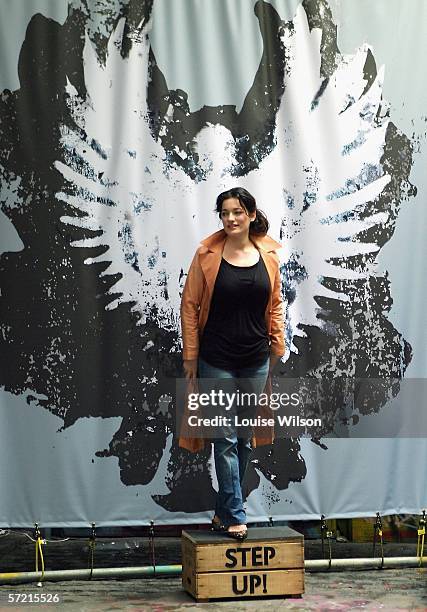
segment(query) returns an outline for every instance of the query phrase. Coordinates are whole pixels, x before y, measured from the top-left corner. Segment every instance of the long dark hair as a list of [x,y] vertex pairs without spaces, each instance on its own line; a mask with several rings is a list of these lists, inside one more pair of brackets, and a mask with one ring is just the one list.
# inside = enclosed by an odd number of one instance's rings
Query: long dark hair
[[216,211],[221,216],[223,200],[234,198],[238,199],[242,207],[248,214],[256,212],[256,218],[250,223],[250,234],[263,235],[267,234],[269,227],[269,223],[265,214],[261,210],[257,208],[255,198],[245,189],[241,187],[235,187],[219,194],[216,201]]

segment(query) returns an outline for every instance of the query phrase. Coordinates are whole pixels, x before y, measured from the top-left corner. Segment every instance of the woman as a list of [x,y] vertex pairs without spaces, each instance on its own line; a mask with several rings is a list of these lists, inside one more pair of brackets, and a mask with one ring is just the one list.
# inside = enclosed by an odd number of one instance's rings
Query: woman
[[[222,193],[217,197],[216,208],[224,228],[203,240],[192,261],[182,296],[181,308],[184,370],[189,385],[194,385],[198,375],[201,384],[204,379],[240,379],[245,389],[259,394],[265,388],[268,376],[285,350],[283,308],[278,257],[275,251],[282,246],[267,235],[268,222],[264,214],[257,209],[254,197],[247,190],[237,187]],[[216,529],[222,529],[231,537],[242,540],[247,536],[246,517],[243,507],[242,483],[251,450],[251,437],[239,438],[235,427],[231,426],[223,430],[221,437],[213,440],[215,465],[218,483],[218,497],[212,525]],[[204,441],[181,437],[179,444],[194,452],[204,447]],[[263,432],[262,436],[253,437],[253,446],[272,442],[272,434]]]

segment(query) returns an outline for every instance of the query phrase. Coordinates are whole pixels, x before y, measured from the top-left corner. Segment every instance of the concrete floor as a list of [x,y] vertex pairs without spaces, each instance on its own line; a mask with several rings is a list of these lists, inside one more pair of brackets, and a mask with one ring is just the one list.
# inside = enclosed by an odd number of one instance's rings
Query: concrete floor
[[[181,589],[181,577],[80,581],[46,582],[42,587],[32,584],[0,585],[0,610],[26,609],[30,606],[48,610],[83,611],[134,610],[156,612],[187,610],[219,609],[269,611],[288,609],[325,611],[370,610],[408,610],[427,611],[427,568],[422,568],[306,573],[305,582],[305,593],[301,599],[281,599],[233,601],[218,601],[207,603],[197,603]],[[95,551],[94,567],[150,566],[149,543],[147,538],[128,537],[98,539]],[[44,548],[46,570],[88,568],[88,544],[87,537],[60,542],[50,542]],[[0,537],[0,572],[34,571],[34,543],[23,535],[10,533],[7,537]],[[180,563],[180,538],[156,538],[156,561],[158,565]],[[372,544],[339,543],[334,541],[332,545],[333,558],[372,557]],[[7,604],[8,594],[58,593],[60,600],[59,604]],[[385,543],[384,556],[415,556],[416,547],[415,543],[403,544]],[[305,540],[305,558],[321,558],[321,545],[319,540]]]
[[33,584],[0,586],[0,610],[25,609],[29,606],[6,604],[8,594],[28,593],[50,593],[59,595],[60,603],[47,605],[35,604],[31,605],[41,610],[88,611],[130,610],[157,612],[172,612],[179,611],[228,609],[233,611],[248,610],[272,611],[285,609],[296,610],[335,611],[366,610],[400,610],[427,611],[427,569],[403,569],[329,573],[314,573],[306,574],[306,591],[301,599],[281,599],[233,601],[218,601],[206,603],[197,603],[181,589],[181,578],[132,579],[116,581],[80,581],[53,583],[46,583],[40,588]]

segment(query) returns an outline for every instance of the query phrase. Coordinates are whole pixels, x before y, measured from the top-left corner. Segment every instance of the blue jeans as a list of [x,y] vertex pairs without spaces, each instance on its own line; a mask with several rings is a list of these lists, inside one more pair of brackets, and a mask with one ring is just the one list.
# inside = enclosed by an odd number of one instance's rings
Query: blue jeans
[[[224,526],[246,524],[246,516],[243,506],[243,500],[242,485],[252,448],[250,437],[239,438],[234,426],[226,429],[224,437],[213,440],[215,466],[218,483],[218,493],[215,512]],[[251,367],[241,367],[230,370],[225,370],[209,365],[199,357],[198,366],[198,375],[200,379],[230,378],[236,380],[236,386],[240,391],[260,394],[264,389],[268,375],[269,367],[269,358],[261,366]],[[239,384],[237,379],[246,379]],[[203,386],[203,379],[199,382]]]

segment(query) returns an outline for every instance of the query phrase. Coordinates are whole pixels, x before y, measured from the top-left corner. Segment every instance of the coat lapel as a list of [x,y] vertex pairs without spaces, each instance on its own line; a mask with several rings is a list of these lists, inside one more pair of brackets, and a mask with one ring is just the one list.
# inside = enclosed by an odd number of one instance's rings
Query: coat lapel
[[210,296],[212,296],[213,290],[218,273],[221,262],[222,255],[222,251],[220,252],[208,252],[200,255],[200,263],[206,282]]
[[214,286],[221,262],[222,254],[224,247],[226,234],[223,230],[219,230],[201,242],[202,247],[199,253],[200,263],[207,285],[210,297],[212,295]]
[[260,254],[263,260],[268,273],[271,288],[273,291],[274,286],[275,268],[273,264],[272,266],[272,258],[270,254],[260,249]]

